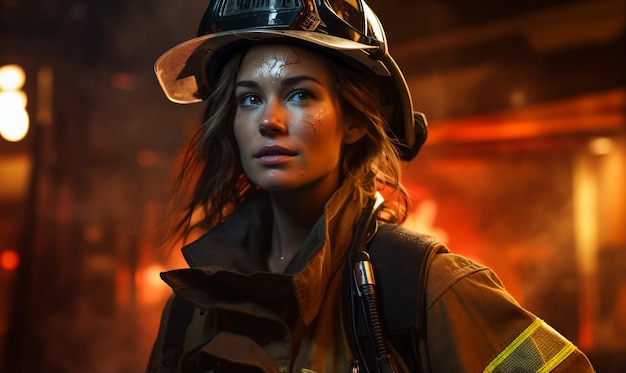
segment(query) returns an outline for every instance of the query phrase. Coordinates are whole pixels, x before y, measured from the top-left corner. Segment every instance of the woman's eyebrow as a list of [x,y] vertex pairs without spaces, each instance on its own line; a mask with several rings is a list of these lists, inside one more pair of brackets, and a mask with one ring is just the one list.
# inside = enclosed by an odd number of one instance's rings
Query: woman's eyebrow
[[241,80],[236,83],[235,87],[254,88],[260,87],[259,86],[259,84],[257,82],[250,80]]
[[[287,86],[294,85],[301,82],[306,81],[311,81],[321,85],[323,84],[317,79],[311,76],[305,75],[301,76],[288,77],[280,81],[281,86]],[[251,88],[257,88],[260,86],[258,82],[253,80],[241,80],[236,83],[236,87]]]

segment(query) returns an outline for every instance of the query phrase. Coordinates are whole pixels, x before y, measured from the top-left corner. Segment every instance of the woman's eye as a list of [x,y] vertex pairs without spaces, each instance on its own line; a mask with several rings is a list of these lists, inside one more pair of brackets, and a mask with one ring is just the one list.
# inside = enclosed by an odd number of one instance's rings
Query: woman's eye
[[303,102],[311,100],[313,98],[313,94],[310,92],[306,90],[299,90],[294,92],[293,92],[289,98],[292,101],[299,102]]
[[259,97],[255,95],[251,94],[246,94],[239,97],[239,104],[242,106],[253,106],[261,104],[261,101]]

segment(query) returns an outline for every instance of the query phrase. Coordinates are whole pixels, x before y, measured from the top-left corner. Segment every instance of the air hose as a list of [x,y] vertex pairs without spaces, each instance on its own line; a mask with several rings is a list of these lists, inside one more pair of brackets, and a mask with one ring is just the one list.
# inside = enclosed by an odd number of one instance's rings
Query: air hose
[[[371,370],[366,366],[367,371],[383,373],[394,373],[398,371],[395,361],[392,355],[388,353],[386,346],[381,319],[378,312],[374,272],[369,254],[365,250],[367,239],[371,237],[376,230],[376,216],[384,200],[378,192],[376,198],[371,205],[369,213],[366,213],[360,222],[355,233],[355,239],[353,245],[353,279],[355,286],[356,292],[361,300],[361,308],[364,314],[370,339],[375,353],[376,370]],[[358,342],[358,335],[354,337]],[[358,349],[362,354],[362,349]]]

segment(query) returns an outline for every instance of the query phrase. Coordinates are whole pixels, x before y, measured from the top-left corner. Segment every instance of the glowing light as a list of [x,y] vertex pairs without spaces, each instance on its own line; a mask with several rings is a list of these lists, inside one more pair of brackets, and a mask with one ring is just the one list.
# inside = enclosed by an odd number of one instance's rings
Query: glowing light
[[10,271],[15,270],[19,265],[20,260],[19,256],[15,251],[11,250],[6,250],[0,254],[0,268]]
[[442,242],[447,243],[449,236],[445,230],[434,226],[438,209],[438,205],[435,200],[427,198],[422,200],[417,206],[417,207],[407,218],[404,224],[405,227],[414,231],[432,235]]
[[29,116],[26,109],[27,103],[27,97],[24,91],[22,91],[26,78],[23,69],[17,65],[5,65],[0,68],[0,136],[9,141],[14,142],[22,140],[28,132],[29,128]]
[[606,155],[611,153],[613,149],[613,141],[609,138],[603,137],[599,137],[590,141],[588,145],[589,150],[592,154],[599,155]]
[[0,67],[0,90],[13,91],[21,89],[24,85],[26,76],[24,70],[18,65],[11,64],[13,65],[7,65]]
[[25,109],[16,108],[6,111],[3,110],[0,115],[0,135],[8,141],[17,142],[25,138],[29,128],[29,118],[28,113]]
[[0,91],[0,112],[4,112],[6,110],[10,110],[15,107],[25,108],[27,104],[27,98],[26,94],[22,91],[10,91]]
[[[30,154],[25,153],[10,155],[4,155],[0,157],[0,205],[4,202],[12,202],[21,201],[27,198],[28,188],[32,171],[33,160]],[[0,148],[2,148],[1,143]]]
[[135,274],[135,281],[137,288],[137,300],[139,304],[146,305],[157,304],[163,300],[162,295],[167,293],[169,289],[161,279],[159,274],[165,270],[165,268],[158,264],[152,264],[138,269]]

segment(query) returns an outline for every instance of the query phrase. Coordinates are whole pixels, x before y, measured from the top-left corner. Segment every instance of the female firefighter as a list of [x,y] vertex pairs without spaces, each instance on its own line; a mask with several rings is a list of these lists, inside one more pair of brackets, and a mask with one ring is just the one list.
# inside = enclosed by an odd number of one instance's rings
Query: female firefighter
[[409,200],[400,182],[400,162],[415,157],[427,135],[423,115],[415,113],[403,75],[388,52],[384,31],[377,17],[363,0],[244,1],[240,0],[211,0],[200,26],[199,36],[169,50],[156,62],[155,71],[167,98],[178,103],[207,102],[205,121],[189,148],[177,186],[183,216],[176,221],[176,233],[189,239],[182,252],[190,267],[161,274],[174,292],[163,313],[161,326],[148,365],[148,372],[438,372],[525,371],[586,372],[594,370],[580,350],[538,318],[519,306],[491,270],[451,252],[436,240],[401,228]]

